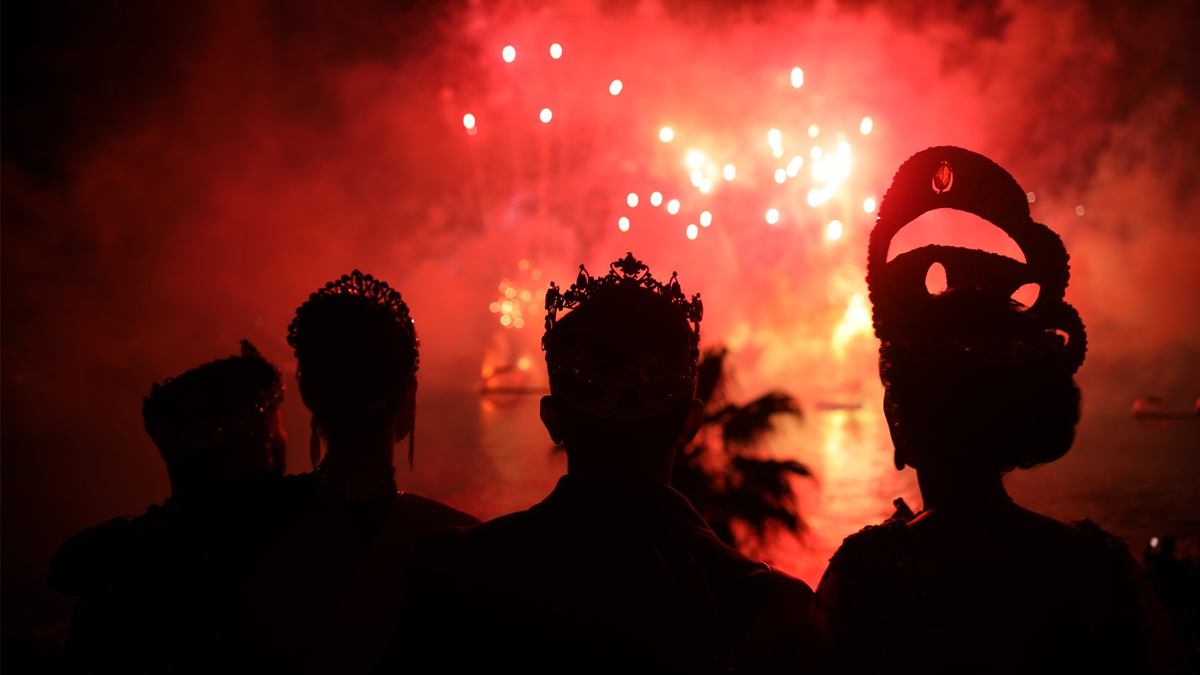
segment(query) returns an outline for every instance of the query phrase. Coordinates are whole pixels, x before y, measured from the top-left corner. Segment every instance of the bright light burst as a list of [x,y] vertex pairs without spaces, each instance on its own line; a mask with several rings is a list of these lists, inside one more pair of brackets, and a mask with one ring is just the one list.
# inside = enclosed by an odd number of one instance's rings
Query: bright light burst
[[663,127],[659,133],[659,137],[662,142],[667,143],[671,142],[674,137],[674,131],[669,127]]
[[792,87],[795,88],[800,88],[804,82],[804,73],[802,69],[798,67],[794,67],[791,72],[790,78]]
[[712,216],[711,212],[707,211],[703,211],[699,217],[699,222],[702,227],[707,227],[711,224],[712,220]]
[[625,232],[629,231],[630,227],[630,218],[623,216],[618,219],[618,227],[621,232]]
[[734,180],[736,173],[736,168],[731,164],[726,164],[723,168],[723,176],[725,180],[730,181]]
[[695,240],[698,236],[699,230],[695,224],[689,224],[686,229],[686,235],[689,240]]
[[873,126],[873,119],[869,116],[863,118],[860,124],[860,131],[864,136],[872,132]]
[[877,207],[875,199],[869,197],[863,201],[863,206],[864,212],[869,213],[873,213]]
[[668,203],[667,210],[669,214],[674,215],[678,213],[680,209],[680,203],[678,199],[671,199]]
[[543,108],[539,114],[539,119],[544,123],[549,123],[551,120],[553,115],[551,110],[548,108]]
[[839,359],[844,358],[849,344],[856,337],[870,338],[872,329],[872,323],[870,311],[867,306],[865,296],[861,293],[856,293],[849,299],[843,318],[835,328],[831,338],[831,346]]
[[[519,329],[525,327],[527,317],[536,317],[544,301],[544,291],[531,290],[508,278],[503,278],[499,285],[500,298],[489,304],[490,313],[499,314],[499,321],[502,326],[508,329]],[[528,261],[520,261],[527,266],[521,269],[528,269]]]
[[651,205],[656,207],[661,205],[662,201],[662,193],[655,190],[650,196],[650,201]]
[[780,215],[778,209],[771,208],[766,211],[765,218],[766,222],[771,225],[775,225],[779,220]]
[[504,47],[502,51],[502,57],[505,62],[511,63],[515,60],[516,56],[516,48],[510,45]]
[[623,88],[623,82],[619,79],[614,79],[610,84],[609,89],[609,93],[614,96],[620,94]]
[[476,125],[476,120],[473,114],[468,113],[464,115],[463,120],[464,127],[468,130],[474,130]]
[[807,132],[810,138],[815,138],[819,135],[820,131],[819,126],[815,124],[811,124],[808,128]]
[[550,54],[553,59],[558,59],[562,56],[563,50],[560,44],[554,43],[549,47]]
[[830,240],[837,240],[841,238],[843,231],[843,224],[838,220],[831,220],[827,227],[827,235]]
[[639,198],[637,194],[632,192],[627,195],[627,205],[631,208],[636,207],[639,202]]

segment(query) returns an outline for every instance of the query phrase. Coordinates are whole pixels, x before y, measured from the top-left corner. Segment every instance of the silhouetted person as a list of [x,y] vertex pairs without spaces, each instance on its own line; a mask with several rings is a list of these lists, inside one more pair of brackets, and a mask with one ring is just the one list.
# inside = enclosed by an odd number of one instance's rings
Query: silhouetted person
[[[958,148],[940,147],[917,153],[900,168],[882,203],[870,244],[868,275],[884,388],[884,410],[895,448],[896,467],[915,467],[925,508],[914,516],[905,506],[891,520],[848,537],[833,558],[817,592],[834,636],[837,668],[849,672],[1143,672],[1168,668],[1151,656],[1179,656],[1153,597],[1124,544],[1088,520],[1065,524],[1019,507],[1007,495],[1002,478],[1007,471],[1054,461],[1069,451],[1080,412],[1080,393],[1072,377],[1085,358],[1086,334],[1076,311],[1062,300],[1069,278],[1066,249],[1055,233],[1031,220],[1025,192],[1007,172],[986,158]],[[930,245],[887,259],[889,243],[899,228],[937,207],[969,211],[997,225],[1019,243],[1027,262],[971,249]],[[937,295],[926,291],[926,271],[936,262],[945,268],[948,289]],[[1012,300],[1011,294],[1028,282],[1040,285],[1038,299],[1028,308]]]
[[[408,553],[420,538],[438,528],[476,524],[477,519],[429,499],[397,490],[393,461],[394,445],[408,437],[410,464],[416,403],[419,341],[409,311],[399,293],[382,281],[356,271],[316,291],[299,309],[289,328],[288,343],[295,349],[300,395],[312,414],[312,473],[286,479],[292,505],[306,514],[247,587],[245,634],[257,646],[256,660],[272,668],[320,672],[353,672],[367,670],[379,659],[393,630]],[[324,457],[320,456],[322,436],[328,448]]]
[[142,408],[146,429],[163,456],[171,483],[171,497],[138,518],[114,520],[76,535],[62,547],[51,562],[50,586],[79,598],[68,643],[73,669],[121,672],[207,672],[228,666],[237,651],[231,617],[238,588],[251,563],[264,554],[270,539],[262,534],[279,516],[273,495],[284,466],[287,445],[280,412],[284,391],[280,373],[245,340],[240,355],[203,365],[153,387]]
[[666,285],[653,279],[645,265],[628,255],[601,278],[591,278],[582,267],[577,284],[561,294],[553,283],[547,295],[548,316],[543,340],[552,393],[542,399],[541,417],[552,439],[565,445],[569,470],[549,496],[536,506],[463,531],[453,530],[431,536],[414,554],[406,628],[396,641],[400,661],[420,672],[477,672],[482,669],[522,672],[787,672],[821,656],[808,610],[813,594],[804,583],[748,559],[721,542],[684,497],[667,485],[676,450],[694,436],[701,422],[701,408],[695,397],[701,304],[698,296],[688,301],[673,276]]

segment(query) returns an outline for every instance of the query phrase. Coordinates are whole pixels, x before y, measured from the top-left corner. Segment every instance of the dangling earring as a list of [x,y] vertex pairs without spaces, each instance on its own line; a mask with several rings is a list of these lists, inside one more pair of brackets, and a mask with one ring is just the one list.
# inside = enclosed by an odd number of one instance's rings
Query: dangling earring
[[410,473],[413,469],[415,437],[415,416],[408,435],[409,439],[408,458],[408,462],[410,469]]
[[321,450],[320,429],[319,422],[314,414],[311,419],[310,454],[310,458],[314,471],[317,467],[321,458]]
[[889,395],[885,394],[885,411],[889,434],[893,442],[894,450],[894,464],[897,471],[901,471],[905,468],[906,464],[903,457],[903,448],[908,444],[900,427],[898,409],[898,405]]

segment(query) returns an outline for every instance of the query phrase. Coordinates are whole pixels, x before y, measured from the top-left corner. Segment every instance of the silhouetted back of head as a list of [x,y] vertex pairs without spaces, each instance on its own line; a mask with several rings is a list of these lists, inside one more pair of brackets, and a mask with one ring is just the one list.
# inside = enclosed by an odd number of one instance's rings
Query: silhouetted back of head
[[[666,285],[653,279],[647,267],[630,255],[612,265],[607,276],[592,279],[582,267],[577,283],[562,294],[553,283],[547,295],[547,330],[543,339],[553,398],[557,401],[565,445],[570,450],[634,445],[659,446],[670,444],[677,437],[694,397],[697,372],[699,322],[703,313],[698,295],[688,302],[673,275]],[[571,310],[559,318],[559,310]]]
[[[948,145],[918,152],[901,166],[882,202],[868,251],[868,277],[876,333],[880,339],[880,371],[886,390],[886,408],[900,459],[957,466],[970,465],[1001,469],[1028,467],[1062,457],[1072,444],[1081,398],[1072,378],[1086,354],[1086,331],[1076,311],[1063,300],[1069,280],[1068,256],[1060,238],[1048,228],[1032,220],[1024,191],[1005,170],[984,156]],[[976,214],[1000,228],[1019,245],[1026,262],[975,249],[930,244],[887,259],[890,242],[899,230],[926,212],[947,207]],[[926,290],[925,276],[934,264],[944,267],[948,290],[935,294]],[[1029,283],[1038,286],[1038,299],[1028,308],[1012,300],[1013,293]]]
[[1026,309],[1006,296],[973,290],[950,290],[935,297],[925,317],[923,335],[887,343],[881,349],[881,375],[888,390],[893,420],[909,443],[920,446],[929,461],[959,464],[981,464],[1001,469],[1024,468],[1058,459],[1070,449],[1080,412],[1080,395],[1067,360],[1063,335],[1030,326],[1021,316]]
[[280,372],[247,341],[242,341],[241,354],[202,365],[153,387],[149,396],[144,399],[143,414],[146,430],[158,447],[170,471],[173,484],[232,478],[252,471],[271,469],[273,460],[270,444],[275,417],[283,399],[284,389]]
[[312,294],[298,310],[289,328],[288,342],[294,349],[298,361],[297,374],[302,399],[318,420],[326,433],[336,433],[345,427],[385,420],[394,413],[406,390],[413,381],[418,364],[418,339],[406,305],[399,294],[383,282],[356,271]]

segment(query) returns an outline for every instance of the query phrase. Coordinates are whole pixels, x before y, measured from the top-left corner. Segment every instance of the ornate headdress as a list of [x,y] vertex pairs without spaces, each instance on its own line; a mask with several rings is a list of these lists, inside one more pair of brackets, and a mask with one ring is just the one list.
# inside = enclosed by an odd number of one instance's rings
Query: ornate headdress
[[[704,310],[698,293],[689,301],[681,290],[675,272],[665,284],[654,279],[646,265],[629,254],[612,264],[604,277],[591,277],[582,264],[575,284],[564,292],[552,282],[546,294],[547,314],[543,339],[552,392],[573,407],[600,418],[618,420],[647,419],[663,414],[684,397],[693,395],[697,374],[699,326]],[[662,326],[645,325],[655,321]],[[560,318],[562,310],[571,310]]]
[[[405,376],[397,380],[393,388],[368,402],[355,405],[352,413],[369,413],[382,410],[395,403],[403,396],[419,366],[419,340],[408,307],[402,299],[401,294],[386,283],[357,269],[311,294],[308,300],[297,309],[295,317],[289,326],[287,340],[298,360],[297,379],[304,382],[303,363],[311,356],[306,338],[306,324],[320,311],[317,307],[334,297],[346,297],[363,298],[389,312],[396,325],[411,345],[413,357],[411,367]],[[310,453],[315,467],[319,459],[320,445],[317,420],[314,415]],[[412,438],[410,434],[409,463],[412,464]]]
[[153,386],[150,395],[144,399],[143,416],[146,431],[164,452],[199,454],[228,447],[232,443],[242,442],[264,432],[284,397],[284,385],[280,371],[263,357],[250,342],[242,339],[240,354],[204,364]]
[[[880,205],[879,216],[870,237],[867,272],[875,332],[881,341],[881,355],[896,345],[956,338],[946,334],[947,320],[962,335],[982,340],[973,344],[986,350],[988,328],[974,318],[941,316],[947,312],[926,289],[925,281],[929,268],[937,262],[946,270],[947,291],[1000,302],[999,306],[1010,308],[1008,298],[1024,284],[1038,284],[1038,297],[1031,307],[1005,313],[1020,334],[1039,336],[1034,343],[1022,345],[1020,349],[1072,375],[1083,362],[1086,351],[1086,333],[1077,311],[1063,300],[1069,279],[1068,253],[1058,235],[1045,226],[1032,220],[1025,192],[1006,170],[982,155],[951,146],[929,148],[912,156],[900,167]],[[1018,244],[1027,262],[975,249],[930,244],[887,260],[889,246],[896,232],[923,214],[943,207],[972,213],[999,227]]]

